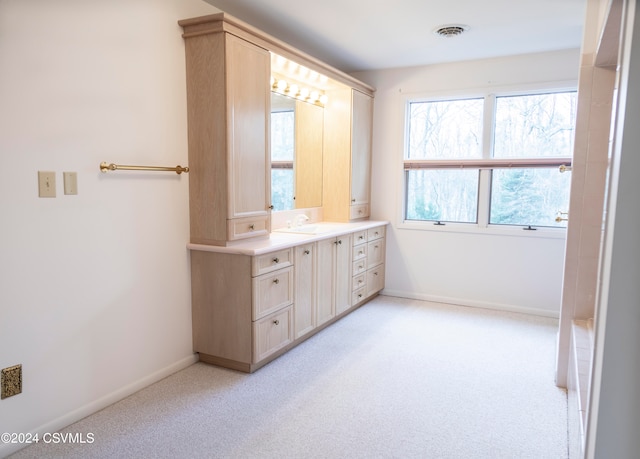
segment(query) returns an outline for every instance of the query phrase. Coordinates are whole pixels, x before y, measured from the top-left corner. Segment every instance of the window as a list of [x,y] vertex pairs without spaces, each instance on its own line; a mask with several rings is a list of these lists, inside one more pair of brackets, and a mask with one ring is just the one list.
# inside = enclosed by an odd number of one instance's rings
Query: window
[[511,95],[490,95],[480,98],[441,100],[410,100],[407,104],[407,137],[404,158],[404,221],[427,221],[437,225],[452,223],[474,224],[483,227],[490,225],[513,225],[531,229],[539,227],[564,227],[564,221],[556,222],[557,213],[568,209],[570,174],[560,174],[559,165],[571,165],[575,119],[576,91]]
[[295,145],[294,132],[295,114],[294,110],[284,110],[271,112],[271,189],[273,210],[277,211],[293,209],[294,185],[294,168],[293,168]]

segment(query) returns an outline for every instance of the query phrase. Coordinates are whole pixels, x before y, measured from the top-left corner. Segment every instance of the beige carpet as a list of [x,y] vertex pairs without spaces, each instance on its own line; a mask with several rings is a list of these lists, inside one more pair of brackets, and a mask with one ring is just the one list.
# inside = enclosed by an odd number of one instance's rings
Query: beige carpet
[[361,308],[252,375],[245,374],[198,363],[151,386],[65,429],[65,433],[93,433],[95,443],[80,445],[39,443],[14,454],[15,458],[437,458],[535,458],[554,459],[567,458],[567,393],[554,385],[554,367],[557,320],[381,296]]

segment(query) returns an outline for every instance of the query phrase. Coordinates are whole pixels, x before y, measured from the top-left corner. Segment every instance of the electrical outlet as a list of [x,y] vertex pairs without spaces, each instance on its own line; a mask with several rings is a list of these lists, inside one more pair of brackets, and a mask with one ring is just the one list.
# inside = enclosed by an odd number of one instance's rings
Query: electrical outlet
[[3,399],[22,393],[22,365],[20,364],[2,369],[0,373],[0,399]]
[[56,187],[55,172],[42,171],[38,171],[39,197],[56,197]]

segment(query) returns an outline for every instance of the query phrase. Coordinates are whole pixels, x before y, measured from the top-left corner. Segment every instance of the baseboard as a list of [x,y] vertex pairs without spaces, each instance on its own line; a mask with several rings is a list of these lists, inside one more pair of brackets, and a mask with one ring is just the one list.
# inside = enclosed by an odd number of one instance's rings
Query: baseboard
[[495,303],[459,298],[439,296],[394,290],[385,289],[379,294],[388,296],[412,299],[463,306],[494,310],[513,312],[559,319],[559,311],[552,311],[541,309],[524,307],[516,305],[512,305]]
[[[47,423],[42,425],[29,433],[34,434],[38,434],[41,438],[44,433],[50,432],[51,433],[56,432],[88,416],[95,413],[160,380],[197,362],[198,358],[197,354],[193,354],[128,385],[117,390]],[[26,447],[22,444],[4,444],[0,443],[0,459]]]

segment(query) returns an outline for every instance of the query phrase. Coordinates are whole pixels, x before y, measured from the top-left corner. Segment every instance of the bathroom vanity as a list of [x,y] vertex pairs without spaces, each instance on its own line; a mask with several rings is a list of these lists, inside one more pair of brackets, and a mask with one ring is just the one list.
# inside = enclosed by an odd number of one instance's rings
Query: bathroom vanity
[[[184,31],[187,83],[189,166],[190,243],[194,350],[203,361],[250,373],[372,298],[384,287],[384,271],[386,222],[369,221],[373,92],[371,87],[225,13],[178,21]],[[273,131],[275,106],[281,104],[275,93],[294,101],[290,110],[284,102],[280,111],[290,111],[296,122],[282,120],[289,136]],[[279,197],[290,206],[285,213],[274,212],[276,180]],[[276,159],[272,139],[281,139],[285,153]]]
[[190,244],[192,271],[193,349],[199,353],[202,361],[247,372],[252,372],[368,301],[384,287],[384,273],[386,222],[363,221],[350,223],[312,224],[318,231],[317,235],[304,232],[273,232],[268,239],[249,241],[231,246],[219,246]]

